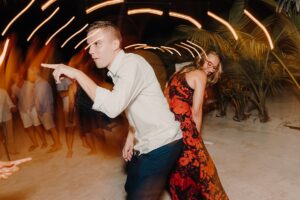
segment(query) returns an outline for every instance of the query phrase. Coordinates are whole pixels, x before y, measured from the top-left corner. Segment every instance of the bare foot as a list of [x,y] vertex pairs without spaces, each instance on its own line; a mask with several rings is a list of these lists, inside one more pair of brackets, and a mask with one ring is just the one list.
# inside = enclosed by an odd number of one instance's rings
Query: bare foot
[[34,150],[39,146],[37,145],[31,145],[28,150],[30,152]]
[[52,147],[46,152],[49,153],[55,152],[61,149],[62,148],[61,145],[57,145]]
[[43,149],[47,147],[49,145],[46,143],[44,143],[41,145],[41,149]]
[[68,151],[66,157],[68,158],[72,158],[73,152],[72,151]]
[[97,154],[96,150],[90,150],[87,155],[93,155]]

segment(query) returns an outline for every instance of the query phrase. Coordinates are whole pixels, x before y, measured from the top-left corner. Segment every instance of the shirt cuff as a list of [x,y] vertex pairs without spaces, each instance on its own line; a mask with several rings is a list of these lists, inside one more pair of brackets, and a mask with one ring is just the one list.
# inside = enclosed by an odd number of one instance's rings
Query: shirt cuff
[[96,93],[93,106],[92,105],[92,109],[97,111],[101,111],[101,106],[109,93],[110,93],[110,91],[101,87],[97,86],[96,91]]

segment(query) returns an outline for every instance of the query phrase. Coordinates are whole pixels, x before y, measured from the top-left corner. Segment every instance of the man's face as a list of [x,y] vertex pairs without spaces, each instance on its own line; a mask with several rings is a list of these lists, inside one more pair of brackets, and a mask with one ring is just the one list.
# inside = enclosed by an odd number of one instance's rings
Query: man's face
[[99,28],[100,29],[95,29],[89,32],[87,36],[88,36],[87,42],[90,47],[89,48],[89,53],[94,61],[98,69],[99,68],[104,68],[109,66],[112,62],[116,54],[116,50],[120,47],[116,44],[118,43],[117,38],[116,40],[113,36],[113,32],[107,29]]

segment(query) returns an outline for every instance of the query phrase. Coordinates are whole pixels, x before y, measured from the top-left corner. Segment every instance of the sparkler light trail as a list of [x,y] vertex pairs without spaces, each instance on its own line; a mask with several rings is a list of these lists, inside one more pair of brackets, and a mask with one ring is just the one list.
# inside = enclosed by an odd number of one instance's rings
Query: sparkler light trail
[[253,21],[262,29],[266,36],[268,40],[271,50],[275,47],[274,46],[270,35],[264,25],[257,20],[252,14],[245,9],[244,8],[244,13]]
[[79,30],[73,34],[67,39],[65,41],[61,46],[62,49],[72,38],[73,38],[84,30],[88,25],[87,23],[85,26],[84,26]]
[[1,35],[4,36],[7,31],[12,24],[24,13],[28,10],[35,1],[36,0],[32,0],[24,9],[19,12],[20,13],[16,15],[9,23],[4,30]]
[[28,37],[27,40],[28,42],[30,40],[37,30],[38,30],[46,23],[58,12],[60,8],[58,6],[55,11],[47,18],[39,25],[36,27]]
[[175,46],[177,46],[187,50],[192,56],[194,59],[195,56],[192,51],[188,48],[184,46],[179,44],[175,44]]
[[134,9],[128,10],[127,14],[129,15],[140,14],[145,14],[145,13],[157,15],[161,16],[163,15],[163,11],[155,9],[147,8],[142,8],[138,9]]
[[211,17],[215,19],[227,27],[230,31],[235,39],[236,40],[238,40],[238,36],[236,32],[230,24],[226,21],[220,17],[209,11],[207,11],[207,14]]
[[43,11],[47,9],[50,5],[57,1],[58,0],[49,0],[41,6],[41,10]]
[[50,42],[52,38],[56,36],[56,35],[70,24],[75,18],[75,16],[73,16],[70,20],[59,29],[53,34],[52,35],[46,42],[45,45],[46,45]]
[[6,54],[8,47],[9,43],[9,39],[6,39],[6,41],[2,52],[0,58],[0,66],[1,66],[3,62],[6,55]]
[[171,12],[170,10],[169,14],[170,16],[186,20],[190,22],[196,26],[197,28],[201,29],[202,26],[201,25],[199,22],[190,16],[183,14],[175,12]]
[[110,1],[106,1],[95,5],[87,9],[86,8],[86,13],[89,14],[94,11],[101,8],[112,5],[122,3],[125,1],[123,0],[112,0]]

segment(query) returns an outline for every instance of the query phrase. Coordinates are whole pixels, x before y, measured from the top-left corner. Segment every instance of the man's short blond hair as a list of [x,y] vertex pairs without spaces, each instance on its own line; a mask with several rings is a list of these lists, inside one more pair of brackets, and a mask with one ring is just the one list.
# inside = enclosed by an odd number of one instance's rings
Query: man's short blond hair
[[87,32],[90,32],[97,29],[104,29],[109,31],[112,32],[113,36],[120,41],[120,45],[121,47],[122,39],[122,38],[120,30],[116,25],[109,21],[96,21],[94,22],[88,27]]

